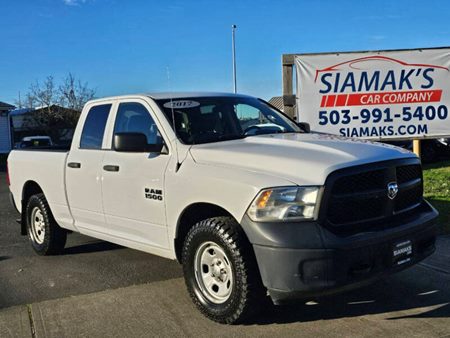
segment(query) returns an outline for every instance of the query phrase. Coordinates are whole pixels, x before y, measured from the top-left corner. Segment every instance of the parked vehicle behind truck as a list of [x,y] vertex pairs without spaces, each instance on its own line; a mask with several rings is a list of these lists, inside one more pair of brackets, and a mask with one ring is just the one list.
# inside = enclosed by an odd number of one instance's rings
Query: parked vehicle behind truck
[[49,136],[26,136],[28,137],[23,137],[21,141],[16,144],[15,148],[20,149],[34,147],[50,147],[54,144]]
[[[445,159],[450,157],[450,138],[439,138],[435,139],[425,139],[420,141],[421,145],[421,159],[423,163],[429,163]],[[385,143],[394,145],[412,151],[413,147],[412,141],[389,141]]]
[[261,308],[259,304],[269,296],[276,305],[300,297],[308,297],[356,287],[415,264],[434,252],[437,212],[423,197],[423,182],[420,160],[412,153],[397,147],[322,134],[309,133],[306,125],[296,123],[263,101],[249,96],[211,93],[171,93],[121,96],[89,101],[84,108],[74,134],[70,149],[13,150],[8,158],[10,189],[13,203],[21,214],[21,231],[28,236],[35,251],[42,255],[57,254],[63,250],[68,232],[73,231],[182,262],[188,292],[200,311],[213,320],[225,323],[241,322]]

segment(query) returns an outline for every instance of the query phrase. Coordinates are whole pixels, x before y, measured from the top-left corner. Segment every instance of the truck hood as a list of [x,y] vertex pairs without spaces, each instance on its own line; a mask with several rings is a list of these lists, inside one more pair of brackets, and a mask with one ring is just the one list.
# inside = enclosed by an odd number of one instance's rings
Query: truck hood
[[192,146],[190,152],[195,162],[208,165],[233,167],[237,169],[252,171],[282,178],[299,185],[323,185],[327,176],[333,171],[341,168],[392,159],[416,157],[409,151],[389,145],[362,140],[345,138],[333,135],[313,133],[306,134],[294,133],[288,134],[273,134],[248,137],[243,139],[197,145]]

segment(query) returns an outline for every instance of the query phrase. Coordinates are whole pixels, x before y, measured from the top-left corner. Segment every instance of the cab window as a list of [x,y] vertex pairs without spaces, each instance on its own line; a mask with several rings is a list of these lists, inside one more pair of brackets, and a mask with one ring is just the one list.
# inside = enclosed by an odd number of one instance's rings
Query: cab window
[[111,109],[112,104],[106,104],[104,105],[98,105],[91,108],[88,112],[83,128],[80,141],[80,149],[101,149],[102,145],[103,137],[107,120]]
[[162,138],[156,124],[147,109],[140,103],[128,102],[126,103],[120,103],[118,110],[114,130],[114,134],[122,132],[132,132],[144,134],[147,138],[147,144],[162,144]]

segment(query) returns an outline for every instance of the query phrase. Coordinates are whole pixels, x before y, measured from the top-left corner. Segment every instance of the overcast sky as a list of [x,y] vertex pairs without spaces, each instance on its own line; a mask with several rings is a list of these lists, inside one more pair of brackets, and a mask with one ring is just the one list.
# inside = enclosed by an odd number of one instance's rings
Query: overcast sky
[[[71,72],[97,89],[97,97],[138,92],[177,90],[232,91],[231,40],[231,24],[237,24],[237,69],[238,91],[267,99],[281,93],[281,54],[294,53],[434,47],[450,45],[450,1],[385,1],[275,1],[248,1],[242,0],[210,1],[65,0],[1,0],[0,41],[0,101],[14,103],[20,90],[23,95],[31,83],[52,74],[56,80]],[[168,82],[167,69],[171,78]]]

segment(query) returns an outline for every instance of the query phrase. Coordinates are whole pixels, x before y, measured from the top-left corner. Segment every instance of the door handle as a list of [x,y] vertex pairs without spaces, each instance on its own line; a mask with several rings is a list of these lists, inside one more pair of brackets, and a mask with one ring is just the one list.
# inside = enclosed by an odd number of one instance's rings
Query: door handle
[[68,167],[73,168],[81,168],[81,163],[77,162],[69,162],[67,165]]
[[105,171],[118,172],[119,170],[119,166],[117,165],[104,165],[103,168]]

